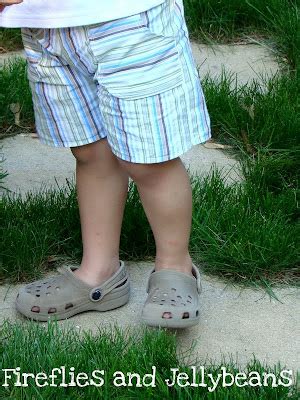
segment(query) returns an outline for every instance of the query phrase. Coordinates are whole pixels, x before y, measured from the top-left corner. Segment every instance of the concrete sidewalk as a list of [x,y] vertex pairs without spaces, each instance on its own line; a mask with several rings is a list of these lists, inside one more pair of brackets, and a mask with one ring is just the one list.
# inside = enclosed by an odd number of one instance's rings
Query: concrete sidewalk
[[[230,285],[219,279],[202,275],[203,291],[201,297],[202,301],[201,320],[200,325],[177,332],[178,344],[178,352],[187,350],[192,344],[195,346],[192,353],[191,364],[197,357],[199,362],[212,361],[218,364],[231,359],[243,367],[253,357],[272,366],[280,361],[282,367],[286,366],[295,371],[300,367],[300,343],[299,339],[300,325],[299,313],[300,307],[300,290],[293,288],[280,288],[274,290],[279,300],[272,299],[262,290],[241,289]],[[130,302],[125,306],[119,309],[103,313],[95,312],[87,312],[59,322],[63,326],[70,325],[79,329],[88,330],[96,333],[99,326],[106,326],[114,323],[123,328],[140,326],[140,315],[146,296],[146,283],[153,264],[149,262],[129,263],[127,265],[129,270],[132,291]],[[19,286],[5,286],[0,287],[0,325],[6,317],[12,321],[25,321],[25,319],[14,310],[14,301]]]
[[[7,171],[9,175],[4,180],[5,187],[15,193],[20,193],[24,195],[29,191],[37,191],[43,188],[62,186],[66,184],[66,179],[74,181],[75,173],[75,160],[70,150],[66,148],[53,148],[40,143],[38,139],[25,135],[20,134],[0,141],[0,152],[4,161],[2,164],[3,169]],[[229,182],[240,179],[238,162],[223,151],[215,149],[209,149],[202,145],[197,145],[183,155],[181,158],[191,174],[205,175],[210,171],[211,167],[215,166],[222,170],[227,177]]]
[[239,86],[252,83],[255,80],[261,84],[262,91],[266,88],[265,81],[275,75],[281,73],[281,67],[279,66],[277,58],[273,49],[262,42],[260,43],[247,42],[236,44],[215,44],[210,46],[192,41],[191,44],[194,58],[199,69],[200,80],[207,74],[216,81],[219,81],[224,70],[229,74],[232,74],[231,89],[235,88],[235,85]]

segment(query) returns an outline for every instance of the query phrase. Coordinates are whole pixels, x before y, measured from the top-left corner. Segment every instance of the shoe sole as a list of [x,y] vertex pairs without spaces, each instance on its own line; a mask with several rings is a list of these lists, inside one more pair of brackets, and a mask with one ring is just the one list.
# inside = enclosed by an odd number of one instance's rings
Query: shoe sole
[[157,319],[153,319],[143,318],[142,316],[141,320],[147,325],[153,327],[169,328],[173,329],[174,328],[182,329],[191,327],[197,325],[200,321],[200,317],[180,320],[172,319],[173,318],[167,319],[162,318],[158,321]]

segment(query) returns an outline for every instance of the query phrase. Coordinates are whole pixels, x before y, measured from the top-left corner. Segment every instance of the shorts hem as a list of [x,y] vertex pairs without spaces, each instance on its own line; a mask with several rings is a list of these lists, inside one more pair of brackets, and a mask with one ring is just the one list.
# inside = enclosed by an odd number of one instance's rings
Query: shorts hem
[[209,134],[203,139],[201,139],[194,142],[191,142],[186,146],[180,150],[177,151],[170,154],[163,155],[160,157],[148,157],[143,159],[139,159],[135,157],[127,157],[111,147],[111,151],[119,158],[122,160],[133,163],[149,164],[156,163],[160,163],[171,160],[178,157],[186,152],[196,145],[205,143],[206,142],[211,139],[211,134]]
[[47,140],[41,137],[38,137],[41,143],[51,147],[63,148],[67,148],[83,146],[83,145],[90,144],[103,139],[107,138],[107,136],[102,137],[96,136],[89,139],[79,142],[68,142],[56,143],[52,141]]

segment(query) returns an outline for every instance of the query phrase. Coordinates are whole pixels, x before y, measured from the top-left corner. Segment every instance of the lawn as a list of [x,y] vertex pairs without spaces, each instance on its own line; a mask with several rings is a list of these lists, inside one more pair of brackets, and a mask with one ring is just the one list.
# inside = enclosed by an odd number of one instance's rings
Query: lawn
[[[117,327],[100,328],[97,334],[93,335],[89,332],[81,332],[73,328],[62,328],[55,322],[44,325],[24,323],[12,324],[6,320],[0,331],[0,361],[2,369],[0,373],[0,399],[40,399],[70,399],[74,400],[85,399],[168,399],[271,400],[296,399],[296,378],[286,371],[280,380],[280,372],[284,370],[284,366],[277,365],[271,367],[260,363],[253,358],[243,369],[232,363],[211,366],[194,358],[192,350],[180,354],[176,349],[176,335],[165,331],[135,330],[123,330]],[[27,387],[15,386],[17,375],[3,369],[18,368],[19,374],[30,373],[39,376],[37,383],[45,387],[37,387],[35,379],[29,378]],[[177,368],[181,374],[180,380],[173,380],[173,370]],[[224,381],[216,381],[219,375],[223,378],[223,370],[234,377],[227,376]],[[50,378],[53,368],[59,368],[61,372],[55,370],[56,378]],[[234,381],[240,385],[230,385],[239,373],[240,378]],[[89,384],[91,379],[100,386]],[[20,375],[20,382],[24,385],[23,375]],[[245,378],[241,380],[241,372]],[[9,374],[13,377],[5,379]],[[152,375],[145,378],[145,374]],[[140,376],[130,375],[136,373]]]

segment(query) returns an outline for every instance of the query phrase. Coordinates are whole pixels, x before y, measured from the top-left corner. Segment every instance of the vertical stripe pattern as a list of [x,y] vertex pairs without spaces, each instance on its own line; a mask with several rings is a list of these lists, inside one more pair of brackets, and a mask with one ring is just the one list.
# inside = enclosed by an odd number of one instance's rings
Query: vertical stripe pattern
[[28,63],[28,76],[32,92],[37,131],[42,142],[51,146],[62,147],[74,147],[84,145],[106,137],[113,153],[125,161],[140,163],[154,163],[166,161],[181,155],[195,145],[207,141],[211,136],[210,118],[192,52],[185,20],[182,0],[166,0],[163,4],[136,15],[111,21],[79,27],[40,29],[22,28],[22,37]]

